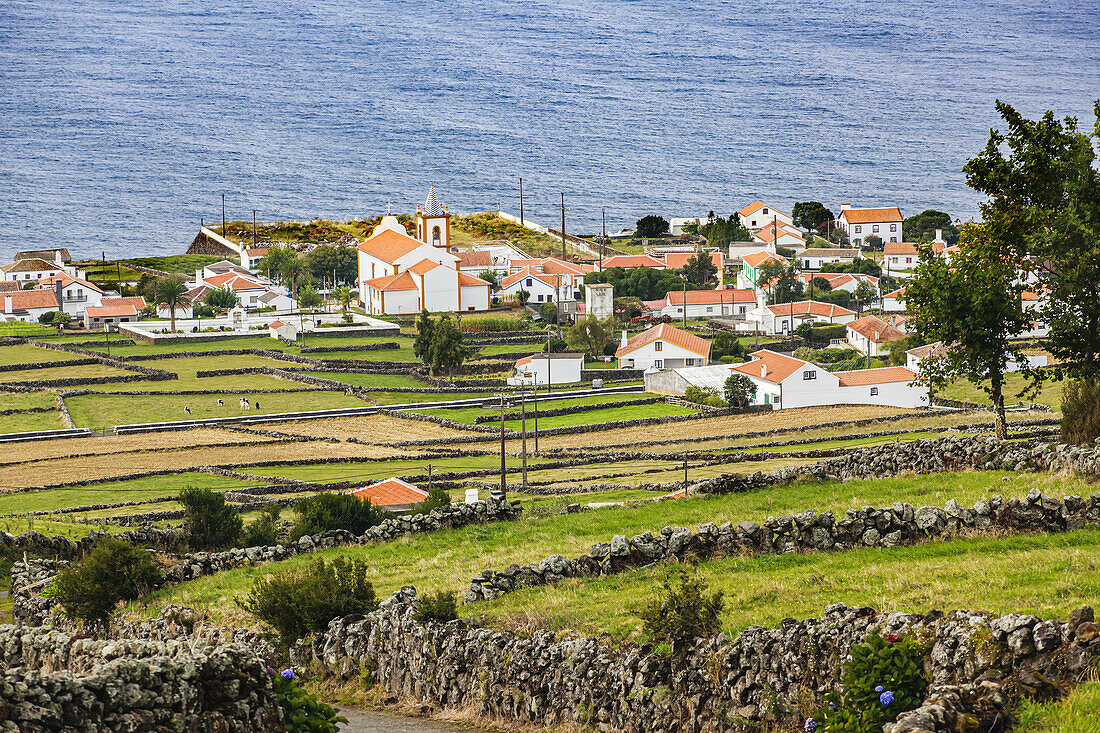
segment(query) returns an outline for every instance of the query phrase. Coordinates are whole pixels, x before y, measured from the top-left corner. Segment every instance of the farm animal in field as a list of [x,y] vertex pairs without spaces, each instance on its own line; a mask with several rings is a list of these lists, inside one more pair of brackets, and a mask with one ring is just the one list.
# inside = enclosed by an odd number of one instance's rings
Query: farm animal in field
[[189,406],[185,406],[184,410],[187,415],[189,415],[191,414],[191,410]]
[[255,409],[259,410],[260,408],[260,403],[257,401],[256,400],[254,407]]
[[219,407],[224,406],[224,400],[219,398],[217,402],[217,403]]

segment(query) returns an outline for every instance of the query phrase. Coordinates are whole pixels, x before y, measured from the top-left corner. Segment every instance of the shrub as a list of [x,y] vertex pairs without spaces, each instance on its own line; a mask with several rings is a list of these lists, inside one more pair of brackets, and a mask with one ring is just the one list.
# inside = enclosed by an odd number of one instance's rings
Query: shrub
[[245,547],[269,546],[277,544],[278,532],[277,526],[281,513],[281,507],[273,502],[267,502],[263,507],[259,517],[244,529],[241,538],[241,544]]
[[419,604],[414,616],[415,620],[421,623],[432,621],[444,623],[458,618],[455,593],[451,591],[441,591],[434,594],[426,594],[419,598]]
[[643,605],[639,611],[644,631],[649,638],[670,645],[674,653],[680,653],[697,638],[712,635],[720,630],[720,615],[724,607],[723,592],[708,594],[706,581],[699,577],[697,570],[690,573],[682,567],[677,570],[678,583],[674,584],[670,575],[661,583],[664,593]]
[[826,706],[806,722],[806,729],[832,733],[879,733],[885,724],[895,721],[900,713],[917,707],[922,701],[927,683],[922,674],[922,653],[913,640],[892,635],[884,637],[876,633],[868,637],[865,643],[853,646],[850,652],[852,658],[845,666],[842,680],[842,696],[826,695]]
[[363,561],[337,557],[330,563],[319,557],[300,568],[284,570],[266,578],[257,578],[244,602],[237,602],[242,609],[256,616],[276,630],[284,644],[288,645],[308,634],[324,630],[332,619],[352,614],[366,614],[377,607],[373,586],[366,579],[367,564]]
[[434,509],[448,506],[452,503],[449,492],[439,487],[435,487],[429,491],[428,495],[424,501],[412,506],[411,514],[427,513]]
[[355,534],[360,534],[384,520],[389,514],[352,495],[337,493],[323,493],[301,500],[294,508],[298,520],[291,538],[295,540],[305,535],[310,535],[337,529],[350,531]]
[[227,504],[223,495],[208,488],[185,487],[180,493],[178,500],[184,507],[186,515],[184,524],[190,546],[197,549],[207,549],[222,548],[236,545],[240,537],[243,524],[243,520],[235,508]]
[[690,385],[686,390],[683,396],[684,400],[698,404],[716,407],[727,407],[727,402],[712,388],[705,388],[701,389]]
[[268,671],[274,678],[274,686],[278,701],[282,709],[287,733],[338,733],[340,723],[348,723],[347,719],[337,714],[337,710],[317,700],[315,696],[296,685],[294,672],[287,668],[277,675],[269,666]]
[[1095,441],[1100,435],[1100,381],[1071,381],[1064,384],[1061,407],[1062,414],[1061,431],[1062,441],[1069,444],[1083,445]]
[[61,571],[43,594],[56,599],[69,617],[89,623],[104,622],[119,602],[133,600],[142,596],[159,585],[163,578],[163,574],[146,549],[109,537],[82,558]]
[[735,373],[726,378],[724,385],[724,396],[727,404],[734,407],[748,407],[757,394],[756,384],[745,374]]

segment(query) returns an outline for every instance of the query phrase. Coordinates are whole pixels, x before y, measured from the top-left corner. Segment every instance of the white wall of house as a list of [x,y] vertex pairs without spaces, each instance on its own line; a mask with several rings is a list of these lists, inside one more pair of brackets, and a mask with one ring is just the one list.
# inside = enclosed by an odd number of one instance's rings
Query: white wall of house
[[89,306],[98,306],[103,296],[102,292],[88,287],[74,281],[61,288],[62,311],[71,315],[74,320],[83,319],[85,309]]
[[522,366],[516,367],[515,374],[508,380],[509,384],[516,385],[570,384],[581,382],[581,371],[583,367],[583,356],[573,359],[543,359],[533,358],[531,362]]
[[417,289],[382,291],[368,286],[370,300],[369,307],[371,315],[384,315],[415,314],[421,311],[420,297]]
[[648,369],[662,369],[677,368],[687,366],[703,366],[708,363],[706,358],[694,352],[661,339],[657,339],[641,346],[619,358],[619,368]]
[[461,286],[460,290],[462,311],[478,310],[487,310],[490,306],[490,289],[488,285],[470,285],[466,286]]
[[[874,385],[840,386],[837,376],[819,367],[809,366],[794,373],[778,385],[761,378],[748,375],[757,387],[757,395],[751,404],[772,404],[774,409],[779,409],[846,404],[861,404],[906,407],[928,406],[928,389],[905,382],[894,382]],[[807,374],[814,374],[813,378],[807,378]]]
[[781,335],[791,332],[803,323],[808,322],[831,324],[846,324],[856,319],[855,314],[839,315],[829,317],[795,312],[793,318],[787,313],[775,314],[767,307],[759,308],[749,310],[748,319],[760,324],[760,330],[771,335]]
[[889,343],[879,343],[857,332],[850,328],[846,328],[846,340],[851,347],[862,354],[877,357],[889,353]]
[[915,269],[918,263],[918,254],[909,254],[893,255],[885,256],[885,267],[889,270],[911,270]]
[[763,208],[759,208],[755,211],[747,215],[739,215],[742,226],[750,230],[754,230],[762,228],[776,221],[781,225],[793,226],[793,220],[791,216],[775,209],[771,205]]
[[424,307],[430,312],[451,312],[459,310],[459,290],[457,282],[458,275],[457,270],[441,266],[428,271],[421,275],[412,274],[420,287],[420,296]]
[[520,280],[501,290],[502,295],[507,298],[516,296],[522,290],[526,290],[530,295],[528,302],[532,304],[554,301],[555,286],[548,284],[536,277],[529,277]]

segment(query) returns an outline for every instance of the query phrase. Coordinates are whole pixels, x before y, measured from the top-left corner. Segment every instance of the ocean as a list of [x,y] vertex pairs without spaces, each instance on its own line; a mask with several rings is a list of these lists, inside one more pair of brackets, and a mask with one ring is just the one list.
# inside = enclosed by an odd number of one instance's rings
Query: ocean
[[759,197],[784,208],[799,200],[821,200],[829,207],[899,205],[906,215],[937,207],[965,220],[977,214],[978,196],[966,186],[961,165],[980,150],[997,119],[993,100],[1006,100],[1031,117],[1050,109],[1093,127],[1092,101],[1100,96],[1100,4],[1095,0],[957,0],[714,2],[579,0],[435,0],[224,2],[4,0],[0,7],[0,262],[20,250],[66,245],[75,257],[126,257],[185,251],[201,220],[220,223],[223,192],[229,219],[295,219],[355,217],[415,209],[432,181],[452,213],[499,207],[519,213],[518,178],[523,178],[525,216],[554,226],[564,192],[568,232],[596,232],[605,209],[610,231],[629,226],[647,212],[673,216],[728,214]]

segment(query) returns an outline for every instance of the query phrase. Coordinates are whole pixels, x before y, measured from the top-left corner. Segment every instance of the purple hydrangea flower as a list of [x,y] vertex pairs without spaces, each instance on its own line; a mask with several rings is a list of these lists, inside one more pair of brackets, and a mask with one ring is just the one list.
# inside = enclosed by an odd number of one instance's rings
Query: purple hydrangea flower
[[813,733],[817,730],[818,726],[817,722],[812,718],[808,718],[805,722],[804,726],[804,730],[808,733]]
[[883,706],[887,706],[891,705],[894,701],[894,694],[890,691],[884,691],[880,696],[880,702]]
[[291,680],[295,679],[295,673],[290,669],[285,669],[279,674],[282,678],[287,680]]
[[880,685],[875,687],[875,692],[882,693],[884,690],[883,686]]
[[270,666],[267,666],[266,669],[267,674],[272,676],[275,674],[275,670]]

